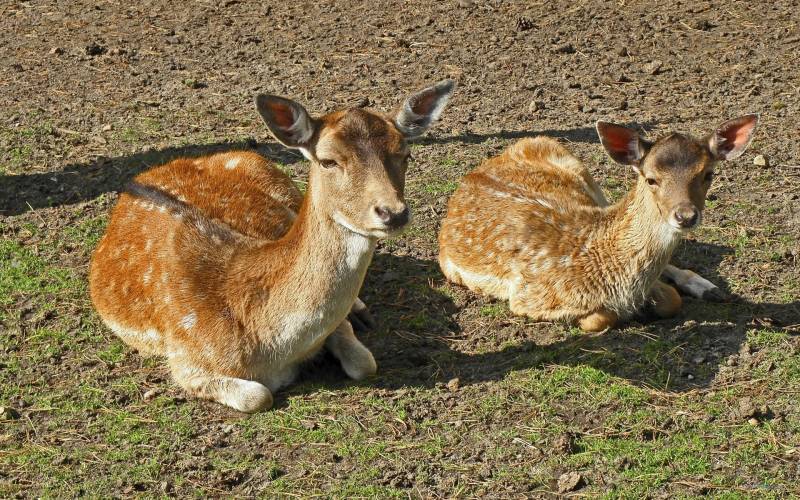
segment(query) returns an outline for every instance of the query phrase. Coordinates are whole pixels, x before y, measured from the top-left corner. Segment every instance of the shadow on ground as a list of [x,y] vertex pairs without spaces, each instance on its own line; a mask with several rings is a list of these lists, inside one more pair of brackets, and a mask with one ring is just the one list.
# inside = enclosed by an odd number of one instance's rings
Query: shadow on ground
[[[752,303],[734,295],[725,303],[709,303],[685,297],[684,309],[678,317],[667,320],[631,322],[609,332],[595,335],[576,333],[565,326],[548,323],[537,323],[509,315],[485,321],[482,329],[480,318],[458,319],[465,308],[458,308],[448,296],[434,288],[445,282],[435,261],[385,253],[376,255],[365,284],[363,296],[381,324],[377,331],[359,335],[375,356],[379,366],[379,375],[366,384],[385,388],[430,387],[459,376],[462,385],[499,380],[511,371],[553,365],[590,366],[638,385],[676,392],[709,387],[730,355],[738,354],[749,329],[769,327],[779,331],[784,326],[800,324],[800,303]],[[728,285],[716,271],[720,262],[733,249],[716,245],[687,241],[676,257],[678,262],[697,271],[730,293]],[[340,380],[347,384],[333,359],[328,357],[303,376],[305,381]],[[496,303],[470,293],[469,302]],[[471,331],[463,331],[466,323]]]
[[254,150],[266,157],[283,164],[292,164],[300,160],[302,156],[275,143],[259,143],[253,140],[238,142],[227,142],[152,150],[114,158],[101,157],[89,163],[78,163],[70,165],[61,171],[4,176],[0,176],[0,215],[16,215],[33,209],[71,204],[93,199],[105,192],[119,192],[133,176],[151,167],[163,164],[177,158],[201,156],[225,151],[246,150]]
[[[34,209],[77,203],[89,200],[107,192],[118,192],[133,177],[143,170],[182,157],[195,157],[224,151],[243,150],[254,150],[266,157],[286,165],[293,164],[301,160],[302,156],[275,143],[258,143],[255,139],[241,142],[227,142],[152,150],[114,158],[101,157],[87,163],[70,164],[61,171],[0,176],[0,215],[12,216]],[[450,136],[428,136],[419,140],[419,144],[440,144],[449,143],[478,144],[494,138],[507,140],[544,135],[572,142],[598,143],[595,127],[585,127],[568,130],[520,131],[505,131],[489,134],[465,134]],[[648,123],[640,126],[648,128],[653,125]]]

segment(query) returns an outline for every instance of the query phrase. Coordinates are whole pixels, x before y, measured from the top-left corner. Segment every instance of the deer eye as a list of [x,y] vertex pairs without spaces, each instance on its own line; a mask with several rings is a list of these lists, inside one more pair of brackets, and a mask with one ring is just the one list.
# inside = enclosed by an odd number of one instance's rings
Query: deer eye
[[336,161],[334,160],[320,160],[319,162],[322,167],[327,168],[333,168],[337,166],[338,165]]
[[654,187],[658,185],[658,181],[655,178],[649,177],[646,179],[647,184]]
[[713,180],[714,176],[714,172],[712,171],[706,173],[705,178],[704,177],[705,182],[710,182]]

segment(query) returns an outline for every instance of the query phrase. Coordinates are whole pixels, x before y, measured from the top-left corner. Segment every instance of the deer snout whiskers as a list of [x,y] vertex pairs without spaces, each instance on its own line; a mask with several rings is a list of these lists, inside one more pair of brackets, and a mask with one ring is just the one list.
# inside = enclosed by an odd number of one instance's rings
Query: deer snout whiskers
[[681,204],[674,208],[669,219],[669,223],[675,228],[681,230],[687,230],[692,229],[700,223],[702,216],[701,212],[693,204]]
[[407,204],[401,202],[392,206],[382,205],[374,205],[373,211],[378,222],[385,229],[392,231],[400,230],[410,222],[410,209]]

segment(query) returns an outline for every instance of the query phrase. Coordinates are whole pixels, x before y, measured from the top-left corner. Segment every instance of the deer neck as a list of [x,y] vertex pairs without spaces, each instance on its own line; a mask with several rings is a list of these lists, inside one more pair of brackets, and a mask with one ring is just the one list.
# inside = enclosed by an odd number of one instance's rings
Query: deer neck
[[343,225],[341,220],[326,204],[321,191],[321,180],[312,168],[307,192],[298,215],[288,233],[276,242],[263,242],[238,252],[233,257],[231,267],[236,271],[231,273],[234,287],[244,287],[236,298],[239,303],[236,309],[245,326],[259,332],[270,331],[280,327],[287,318],[303,318],[323,333],[329,333],[345,318],[358,294],[375,249],[376,239],[362,235]]
[[681,239],[681,233],[666,222],[658,206],[652,198],[648,187],[643,181],[639,181],[634,188],[620,201],[606,210],[607,223],[600,226],[605,229],[599,239],[605,247],[613,251],[613,256],[609,255],[609,268],[613,265],[616,279],[622,284],[622,289],[628,287],[630,294],[638,296],[645,295],[666,266],[675,248]]

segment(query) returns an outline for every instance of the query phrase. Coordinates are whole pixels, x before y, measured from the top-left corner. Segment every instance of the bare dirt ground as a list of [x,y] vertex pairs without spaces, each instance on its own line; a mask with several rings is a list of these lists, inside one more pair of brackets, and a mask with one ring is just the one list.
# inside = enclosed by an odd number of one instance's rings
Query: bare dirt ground
[[[800,280],[798,246],[800,235],[800,92],[798,2],[551,1],[328,2],[172,1],[142,2],[8,1],[0,9],[0,496],[255,496],[413,497],[672,496],[777,497],[800,494]],[[407,194],[417,217],[405,236],[380,244],[362,293],[380,325],[362,337],[378,361],[379,375],[358,385],[349,381],[330,359],[321,359],[265,413],[247,417],[216,405],[182,398],[159,360],[144,360],[109,334],[92,311],[85,283],[89,258],[120,189],[137,172],[175,157],[236,148],[255,149],[285,166],[302,185],[308,163],[270,140],[252,104],[257,91],[293,96],[315,113],[358,104],[390,110],[410,91],[448,76],[460,85],[439,125],[414,147]],[[675,261],[706,276],[732,295],[725,303],[706,303],[686,298],[683,314],[673,320],[635,322],[598,336],[583,335],[566,326],[536,323],[511,315],[506,306],[446,283],[435,262],[437,226],[461,175],[517,138],[541,134],[558,137],[588,164],[613,199],[631,185],[634,174],[606,160],[592,127],[597,119],[639,124],[651,137],[674,129],[702,135],[719,122],[746,112],[762,113],[755,141],[743,158],[719,167],[702,228],[679,250]]]

